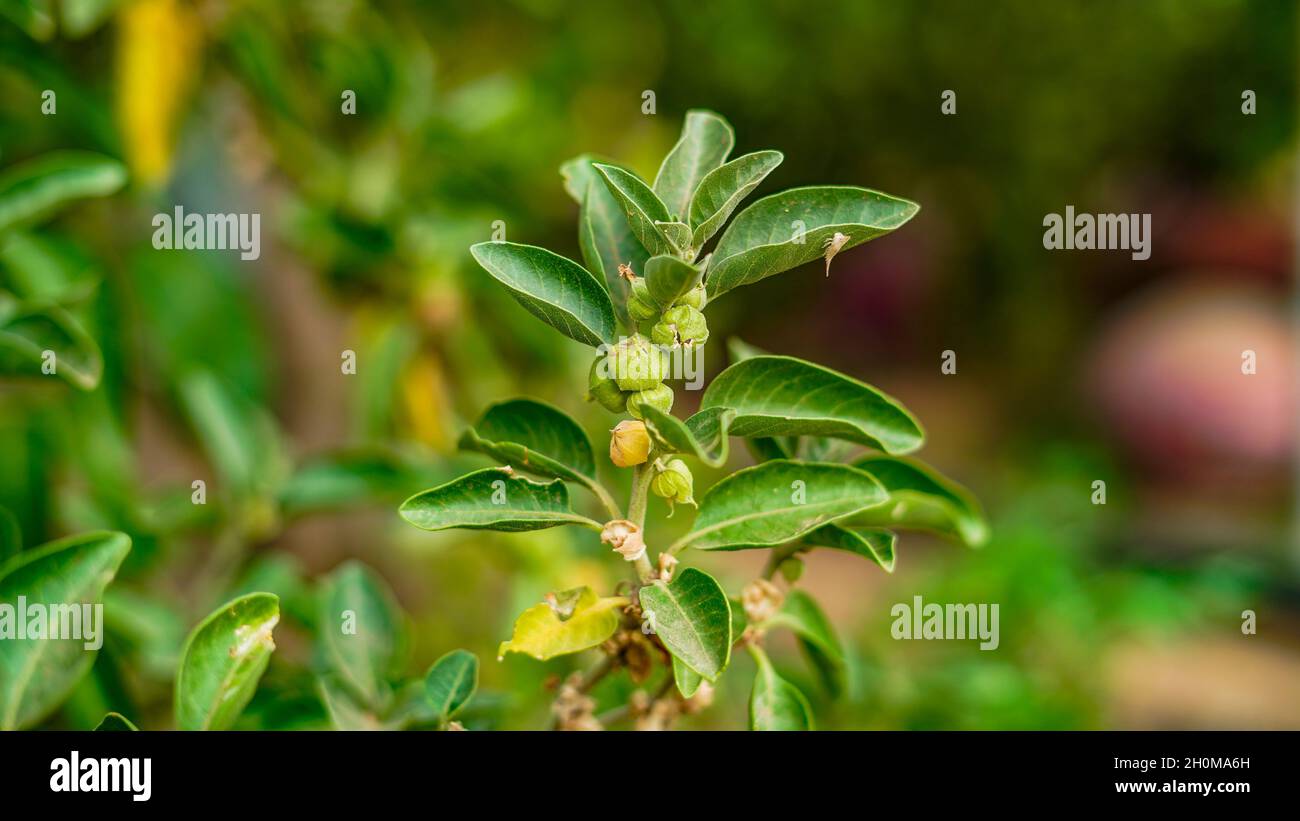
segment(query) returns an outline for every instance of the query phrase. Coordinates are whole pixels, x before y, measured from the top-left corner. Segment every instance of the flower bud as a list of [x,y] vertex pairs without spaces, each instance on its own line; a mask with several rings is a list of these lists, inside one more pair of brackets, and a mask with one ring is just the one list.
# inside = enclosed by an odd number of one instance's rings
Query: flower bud
[[707,297],[704,284],[700,284],[675,301],[673,306],[688,306],[702,311],[706,305]]
[[804,563],[802,559],[796,556],[791,556],[782,561],[778,568],[783,577],[790,583],[794,583],[801,577],[804,570]]
[[644,555],[646,549],[640,528],[634,523],[628,520],[619,519],[610,521],[604,525],[601,534],[601,541],[611,545],[613,550],[623,556],[626,561],[636,561]]
[[660,384],[651,389],[633,393],[627,398],[626,408],[628,413],[637,419],[643,419],[643,412],[641,408],[645,405],[651,405],[666,413],[671,411],[674,398],[674,392],[670,387],[664,384]]
[[677,503],[696,505],[693,496],[693,477],[687,465],[681,459],[672,459],[660,470],[654,476],[651,481],[651,489],[654,494],[668,501],[670,505]]
[[650,448],[650,438],[644,423],[639,421],[623,420],[612,430],[610,444],[610,459],[617,467],[627,467],[641,464],[647,461]]
[[742,590],[742,605],[746,616],[751,624],[760,624],[764,622],[779,610],[784,602],[784,595],[777,586],[765,579],[756,579]]
[[631,280],[631,288],[627,305],[630,316],[637,322],[647,321],[656,318],[659,314],[659,308],[649,293],[644,278],[636,278]]
[[644,336],[638,334],[622,340],[614,347],[610,354],[611,373],[620,390],[633,392],[651,389],[661,383],[668,372],[669,362],[666,353],[653,344]]
[[685,344],[703,343],[707,340],[709,333],[704,315],[699,310],[688,305],[678,305],[665,312],[658,323],[652,328],[652,340],[659,344],[665,345],[677,342]]
[[592,364],[589,374],[587,400],[597,402],[603,407],[615,413],[624,412],[629,394],[620,390],[614,379],[601,375],[603,370],[607,372],[610,366],[608,358],[603,359],[598,357]]

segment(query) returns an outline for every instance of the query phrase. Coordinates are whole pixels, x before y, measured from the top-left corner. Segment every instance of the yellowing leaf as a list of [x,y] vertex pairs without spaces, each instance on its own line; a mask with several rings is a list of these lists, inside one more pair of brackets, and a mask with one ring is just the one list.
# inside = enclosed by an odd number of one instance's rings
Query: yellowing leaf
[[200,21],[188,5],[176,0],[139,0],[124,5],[119,15],[116,84],[116,107],[128,161],[136,179],[146,184],[161,182],[170,170],[177,120],[200,61],[201,40]]
[[621,610],[630,603],[626,597],[599,598],[589,587],[583,587],[570,618],[564,620],[545,602],[523,612],[515,622],[512,639],[501,643],[498,652],[499,661],[508,652],[523,653],[545,661],[555,656],[574,653],[597,646],[606,640],[619,628]]

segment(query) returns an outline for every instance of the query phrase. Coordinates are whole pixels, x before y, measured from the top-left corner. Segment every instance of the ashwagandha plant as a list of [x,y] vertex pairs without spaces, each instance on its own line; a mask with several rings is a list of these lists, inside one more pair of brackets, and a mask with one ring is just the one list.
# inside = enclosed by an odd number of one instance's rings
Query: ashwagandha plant
[[[843,647],[817,602],[796,587],[806,554],[820,547],[852,552],[893,571],[896,528],[923,527],[977,546],[988,530],[971,494],[905,454],[922,446],[920,423],[899,402],[863,382],[798,358],[761,354],[740,343],[732,346],[734,361],[704,391],[698,412],[684,420],[672,416],[674,368],[710,339],[705,313],[711,303],[742,286],[822,258],[827,276],[834,256],[904,225],[918,210],[917,204],[868,189],[848,186],[801,187],[762,198],[736,215],[708,254],[703,251],[743,200],[784,159],[778,151],[759,151],[727,161],[735,140],[730,124],[714,113],[693,110],[651,185],[617,164],[580,156],[561,167],[566,188],[579,204],[579,240],[584,266],[540,247],[502,241],[481,243],[469,249],[478,263],[530,312],[562,334],[598,350],[588,376],[587,398],[626,418],[613,426],[608,457],[615,468],[631,469],[631,490],[625,511],[599,480],[595,453],[581,427],[561,410],[532,399],[514,399],[490,406],[460,443],[503,462],[410,497],[399,510],[407,522],[429,531],[452,528],[528,531],[566,525],[588,528],[633,568],[634,581],[604,595],[586,587],[554,592],[519,616],[500,653],[521,652],[541,660],[598,648],[604,657],[589,673],[576,673],[561,685],[553,709],[558,729],[598,728],[618,717],[640,728],[667,728],[677,716],[705,708],[735,649],[746,648],[757,665],[748,719],[753,729],[812,729],[814,720],[805,695],[777,674],[764,649],[764,634],[779,627],[793,630],[831,694],[842,692],[846,674]],[[701,495],[691,529],[669,545],[657,541],[646,519],[650,493],[679,505],[697,505],[689,458],[716,468],[726,464],[731,437],[743,438],[759,463],[731,474]],[[714,577],[684,563],[691,550],[726,551],[767,549],[766,569],[733,599]],[[590,690],[597,681],[617,672],[650,686],[608,715],[597,716]],[[571,506],[569,483],[591,491],[603,512],[597,520]]]

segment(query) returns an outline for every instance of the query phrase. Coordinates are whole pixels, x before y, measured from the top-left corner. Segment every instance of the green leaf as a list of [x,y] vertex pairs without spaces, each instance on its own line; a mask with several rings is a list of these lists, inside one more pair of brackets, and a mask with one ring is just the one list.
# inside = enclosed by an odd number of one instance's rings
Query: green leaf
[[706,175],[723,164],[734,146],[734,132],[725,119],[710,111],[694,110],[687,112],[682,132],[679,140],[663,161],[653,184],[653,191],[675,217],[684,218],[688,215],[693,195]]
[[230,727],[251,699],[275,649],[272,632],[279,619],[278,597],[265,593],[254,593],[230,601],[204,619],[190,634],[183,649],[175,684],[175,718],[177,728],[183,730],[222,730]]
[[77,199],[104,196],[114,193],[124,185],[127,179],[126,169],[120,162],[101,155],[85,152],[61,151],[34,158],[10,169],[0,176],[0,235],[16,226],[31,224],[49,216],[68,203]]
[[318,677],[316,684],[318,694],[334,729],[341,731],[370,731],[388,729],[386,723],[380,720],[374,711],[359,703],[356,698],[336,676],[327,674]]
[[347,561],[334,570],[324,581],[319,596],[318,633],[326,662],[362,704],[377,712],[384,708],[389,691],[387,681],[397,668],[403,647],[403,615],[388,584],[374,571],[357,561]]
[[770,627],[784,627],[791,630],[797,635],[804,650],[832,696],[839,696],[847,688],[848,670],[844,649],[829,620],[816,602],[802,590],[795,589],[788,591],[781,609],[765,622]]
[[582,428],[564,412],[550,405],[535,400],[520,398],[497,403],[489,407],[475,425],[462,436],[459,445],[462,449],[479,451],[521,470],[547,477],[554,477],[587,484],[595,480],[596,472],[595,457],[589,440]]
[[893,573],[895,566],[895,549],[896,535],[890,530],[866,528],[851,528],[832,523],[816,529],[804,537],[804,543],[808,545],[842,550],[856,554],[875,562],[888,573]]
[[893,453],[908,452],[922,446],[924,434],[917,420],[897,400],[860,381],[815,364],[786,356],[759,356],[740,361],[724,370],[707,388],[701,402],[701,408],[728,407],[738,411],[730,430],[731,436],[762,437],[811,435],[838,438]]
[[738,472],[718,482],[700,500],[699,512],[691,530],[670,549],[675,552],[686,546],[707,550],[733,550],[778,545],[797,539],[829,522],[848,517],[886,501],[888,497],[883,487],[868,473],[846,465],[773,460]]
[[672,662],[672,669],[676,686],[683,698],[691,698],[698,690],[703,678],[678,658],[674,656]]
[[703,178],[691,201],[689,212],[689,223],[692,229],[691,247],[698,249],[719,230],[742,200],[752,192],[784,159],[780,151],[759,151],[739,157],[711,171]]
[[750,651],[758,668],[750,700],[750,726],[751,730],[774,731],[806,731],[814,729],[812,711],[805,697],[796,687],[777,675],[764,651],[757,645],[750,644]]
[[725,231],[714,252],[707,280],[710,301],[735,288],[752,283],[823,257],[827,244],[837,232],[848,237],[839,253],[896,229],[912,218],[920,207],[915,203],[863,188],[826,186],[793,189],[760,199],[740,213]]
[[[93,532],[62,539],[18,554],[0,566],[0,600],[18,610],[21,595],[29,612],[34,608],[48,615],[53,607],[77,605],[76,613],[58,610],[67,619],[79,618],[85,612],[81,605],[98,603],[131,547],[131,538],[120,532]],[[98,650],[86,648],[86,643],[102,642],[102,634],[92,637],[83,624],[82,638],[46,639],[50,624],[42,619],[42,627],[27,622],[26,636],[8,634],[0,642],[0,731],[31,727],[45,718],[66,699],[93,664]]]
[[401,499],[409,491],[412,472],[397,456],[384,450],[367,450],[325,454],[314,457],[298,468],[279,491],[279,500],[286,515],[299,515],[321,510],[334,510],[373,503],[377,500]]
[[584,268],[571,260],[539,247],[505,242],[486,242],[473,245],[470,250],[476,261],[494,278],[503,285],[525,309],[569,338],[594,347],[615,340],[617,330],[612,302],[603,284]]
[[630,603],[626,597],[599,598],[589,587],[582,587],[571,612],[565,620],[548,604],[542,603],[525,610],[515,622],[512,638],[499,646],[498,655],[499,659],[509,652],[523,653],[544,661],[556,656],[575,653],[600,645],[619,628],[622,610]]
[[0,293],[0,374],[45,376],[46,351],[53,352],[54,375],[81,390],[91,390],[98,385],[102,375],[103,361],[99,347],[79,322],[66,309],[56,306],[40,306],[19,302],[8,294]]
[[854,466],[870,473],[878,479],[890,494],[889,503],[859,519],[855,517],[854,524],[863,524],[915,528],[933,531],[959,540],[971,547],[981,547],[989,538],[989,528],[978,502],[969,491],[918,460],[876,455],[855,460]]
[[428,699],[443,722],[452,718],[472,697],[477,688],[479,663],[477,657],[468,651],[459,649],[445,654],[432,665],[425,678],[425,686]]
[[97,731],[138,731],[138,727],[124,716],[116,712],[108,712],[94,730]]
[[669,242],[680,255],[690,251],[692,233],[689,225],[679,221],[655,221],[654,226]]
[[414,495],[401,504],[399,512],[403,519],[419,528],[433,531],[453,528],[480,529],[516,532],[536,530],[569,524],[584,525],[600,531],[601,524],[571,511],[567,489],[561,479],[541,484],[516,474],[508,468],[488,468],[468,474],[448,483]]
[[683,422],[670,413],[647,404],[642,407],[643,420],[657,440],[669,451],[693,455],[709,467],[720,467],[725,463],[729,452],[728,428],[736,412],[726,408],[714,408],[701,411]]
[[678,252],[669,238],[655,223],[672,221],[667,209],[650,188],[634,174],[616,166],[594,162],[593,166],[599,172],[609,191],[619,204],[626,218],[630,230],[650,255],[670,255]]
[[646,285],[650,295],[660,307],[666,309],[700,283],[702,276],[702,271],[677,257],[660,255],[650,258],[645,266]]
[[275,494],[288,473],[289,461],[274,420],[266,410],[230,388],[209,371],[196,371],[185,375],[179,386],[181,403],[204,451],[223,483],[240,496],[269,496]]
[[639,595],[643,616],[673,656],[692,670],[710,681],[714,681],[729,663],[732,642],[730,602],[719,583],[711,576],[695,568],[687,568],[678,572],[667,585],[660,581],[641,588]]
[[633,328],[626,306],[630,290],[629,283],[619,275],[619,264],[627,264],[634,272],[642,272],[649,254],[632,232],[620,203],[608,189],[603,178],[593,167],[594,157],[584,155],[567,162],[561,167],[566,189],[580,205],[579,222],[579,242],[586,268],[607,284],[617,317],[625,327]]

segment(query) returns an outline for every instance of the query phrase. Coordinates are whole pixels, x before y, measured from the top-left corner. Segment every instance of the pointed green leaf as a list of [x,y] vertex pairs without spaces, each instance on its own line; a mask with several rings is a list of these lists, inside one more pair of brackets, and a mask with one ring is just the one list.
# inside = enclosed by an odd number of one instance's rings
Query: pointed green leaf
[[587,154],[566,162],[561,168],[566,189],[580,205],[579,222],[579,242],[586,267],[607,285],[617,316],[625,327],[632,327],[626,306],[630,289],[629,283],[619,275],[619,264],[625,264],[640,275],[649,254],[632,233],[622,206],[607,187],[603,178],[593,167],[594,158]]
[[472,246],[470,250],[476,261],[494,278],[508,289],[513,297],[528,311],[566,336],[579,342],[596,347],[616,339],[616,327],[613,307],[604,285],[595,276],[573,261],[539,247],[505,242],[484,242]]
[[274,650],[273,629],[279,620],[278,597],[265,593],[254,593],[230,601],[204,619],[190,634],[183,650],[175,684],[175,719],[177,728],[183,730],[223,730],[231,726],[252,697]]
[[988,540],[989,528],[978,502],[969,491],[918,460],[876,455],[856,460],[853,465],[874,475],[890,493],[890,503],[859,518],[855,517],[853,525],[863,524],[923,529],[954,537],[971,547],[980,547]]
[[707,289],[710,301],[739,286],[753,283],[824,256],[827,244],[837,232],[847,237],[839,253],[898,228],[909,220],[920,208],[915,203],[863,188],[826,186],[793,189],[760,199],[739,214],[724,233],[715,250],[707,277]]
[[98,732],[109,731],[138,731],[138,727],[124,716],[116,712],[108,712],[94,730]]
[[619,204],[627,220],[628,225],[633,234],[650,255],[670,255],[678,252],[668,237],[655,223],[672,221],[667,209],[650,188],[634,174],[616,166],[594,162],[593,167],[598,171],[610,192]]
[[692,110],[687,113],[680,139],[662,162],[652,189],[673,216],[685,219],[688,215],[693,195],[706,175],[723,164],[734,146],[734,132],[725,119],[710,111]]
[[757,645],[749,646],[758,668],[750,700],[750,730],[775,731],[805,731],[814,729],[811,707],[804,696],[796,687],[777,675],[764,651]]
[[829,620],[816,602],[804,591],[796,589],[788,591],[780,610],[765,622],[770,627],[784,627],[791,630],[799,637],[801,644],[831,695],[838,696],[847,688],[848,670],[844,649]]
[[390,588],[381,576],[360,562],[353,560],[341,564],[323,582],[318,598],[317,629],[326,663],[360,703],[374,711],[382,710],[388,696],[388,679],[396,672],[404,646],[404,630],[403,615]]
[[660,255],[650,258],[645,265],[646,285],[650,295],[660,307],[666,309],[700,283],[703,271],[677,257]]
[[898,401],[869,385],[821,366],[786,356],[758,356],[738,362],[724,370],[707,388],[701,402],[701,408],[728,407],[738,411],[730,432],[734,436],[759,437],[812,435],[839,438],[891,453],[904,453],[920,447],[925,436],[917,420]]
[[544,603],[533,606],[520,615],[515,623],[512,638],[500,645],[498,652],[499,659],[509,652],[523,653],[543,661],[559,655],[575,653],[598,646],[615,633],[621,623],[622,611],[630,603],[626,597],[599,598],[589,587],[582,587],[571,612],[565,620],[548,604]]
[[758,151],[732,160],[708,173],[701,182],[692,199],[689,210],[689,223],[692,229],[691,246],[698,249],[718,231],[742,201],[784,160],[780,151]]
[[[70,628],[82,622],[86,605],[98,604],[131,547],[131,538],[120,532],[95,532],[70,537],[19,553],[0,566],[0,601],[17,611],[20,596],[28,609],[37,608],[48,615],[54,607]],[[0,640],[0,730],[19,729],[36,725],[64,701],[93,664],[102,635],[90,635],[103,625],[83,624],[80,638],[47,638],[50,625],[47,619],[38,633],[35,623],[27,623],[27,636],[11,634]]]
[[380,720],[373,710],[361,704],[349,689],[335,675],[326,674],[317,678],[316,686],[318,694],[334,729],[341,731],[372,731],[386,729],[386,723]]
[[97,386],[102,375],[103,365],[102,355],[96,342],[66,309],[56,306],[39,306],[19,302],[7,294],[0,292],[0,375],[45,376],[46,350],[53,353],[54,375],[82,390],[90,390]]
[[730,602],[721,586],[712,576],[695,568],[687,568],[676,573],[669,584],[659,581],[641,588],[639,596],[643,620],[647,621],[673,656],[692,670],[710,681],[714,681],[729,663],[732,642]]
[[479,666],[477,657],[468,651],[459,649],[445,654],[434,663],[426,675],[425,684],[427,697],[442,721],[450,719],[471,699],[477,687]]
[[406,500],[399,509],[402,518],[423,530],[440,530],[452,528],[483,529],[516,532],[535,530],[570,524],[584,525],[599,530],[601,524],[572,511],[564,482],[558,479],[547,483],[535,482],[504,468],[489,468],[471,473],[445,484],[417,494]]
[[683,422],[670,413],[649,405],[641,407],[644,421],[657,440],[669,451],[693,455],[708,466],[719,467],[725,463],[729,452],[728,428],[736,413],[729,408],[712,408],[701,411]]
[[127,177],[126,169],[120,162],[104,156],[87,152],[62,151],[34,158],[10,169],[0,175],[0,234],[18,225],[34,223],[52,214],[66,204],[76,199],[105,196],[114,193],[125,184]]
[[685,546],[708,550],[734,550],[778,545],[797,539],[829,522],[848,517],[885,502],[888,497],[883,487],[868,473],[846,465],[773,460],[735,473],[714,485],[700,500],[699,511],[691,530],[671,548],[675,552]]
[[669,242],[679,254],[690,250],[692,234],[690,227],[686,223],[679,221],[655,221],[654,226]]
[[804,537],[804,543],[808,545],[842,550],[860,555],[876,563],[888,573],[893,573],[895,565],[895,549],[896,535],[890,530],[866,528],[851,528],[832,523],[819,528]]
[[472,429],[468,430],[459,442],[461,449],[480,451],[521,470],[539,475],[586,483],[594,480],[596,475],[595,457],[589,440],[582,428],[560,409],[536,400],[521,398],[496,403],[488,408]]
[[683,698],[691,698],[698,690],[703,678],[678,658],[674,656],[672,662],[672,669],[676,686],[679,692]]

